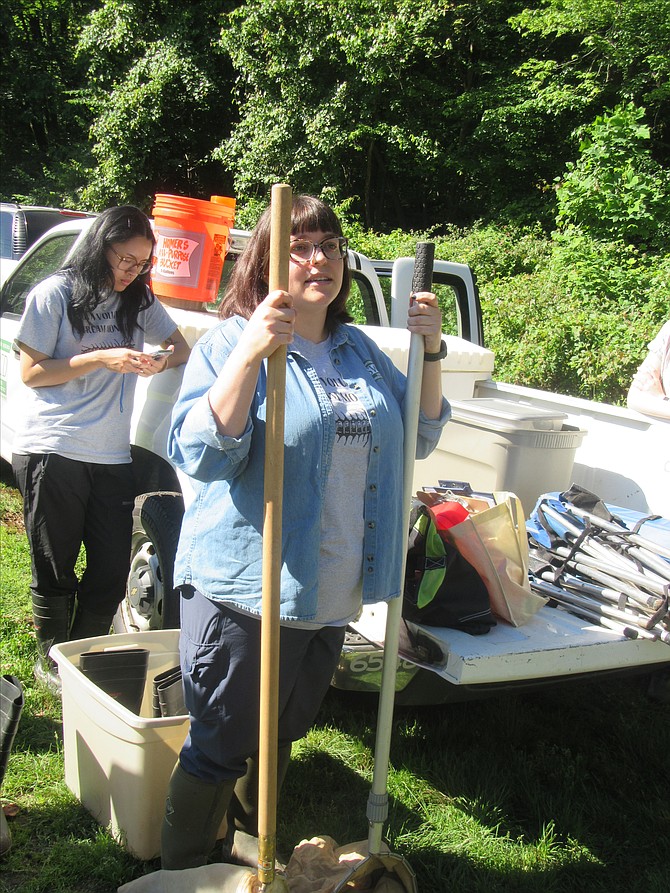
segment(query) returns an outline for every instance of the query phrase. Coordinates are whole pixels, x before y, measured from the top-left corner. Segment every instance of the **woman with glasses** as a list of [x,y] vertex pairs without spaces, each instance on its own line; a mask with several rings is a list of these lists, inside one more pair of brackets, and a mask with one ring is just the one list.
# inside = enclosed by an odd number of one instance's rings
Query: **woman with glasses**
[[[110,208],[95,218],[64,268],[35,287],[27,301],[18,336],[21,378],[30,388],[22,426],[13,447],[13,470],[24,500],[25,525],[31,548],[33,612],[39,655],[34,673],[56,693],[61,689],[56,667],[47,654],[54,643],[107,634],[124,593],[128,574],[135,489],[130,457],[130,424],[137,376],[148,377],[185,362],[190,350],[165,308],[155,299],[148,282],[155,239],[148,218],[134,206]],[[170,354],[156,359],[143,350],[145,340],[171,350]],[[86,568],[79,579],[74,568],[83,542],[86,553]]]
[[[264,213],[233,272],[221,308],[222,322],[199,340],[190,357],[173,415],[169,449],[173,463],[191,478],[196,495],[185,513],[175,566],[175,585],[181,586],[181,662],[191,727],[169,784],[162,835],[162,864],[168,870],[205,865],[223,820],[228,820],[223,857],[256,866],[260,632],[267,358],[281,345],[287,345],[280,651],[278,780],[286,774],[292,742],[303,737],[313,723],[337,664],[348,623],[357,616],[363,603],[399,597],[398,582],[406,533],[402,510],[403,402],[407,380],[369,337],[351,323],[346,304],[350,283],[346,241],[335,213],[315,197],[297,196],[293,199],[288,291],[268,291],[270,211]],[[450,411],[441,391],[440,359],[444,354],[440,312],[434,294],[420,292],[409,312],[408,329],[424,336],[426,349],[417,453],[422,458],[434,449]]]

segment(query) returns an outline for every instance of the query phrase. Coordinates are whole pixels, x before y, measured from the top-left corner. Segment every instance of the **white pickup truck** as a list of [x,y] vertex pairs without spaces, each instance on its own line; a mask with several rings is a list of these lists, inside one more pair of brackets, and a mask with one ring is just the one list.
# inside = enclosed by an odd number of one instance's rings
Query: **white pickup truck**
[[[494,381],[494,354],[485,348],[480,304],[474,274],[467,265],[435,260],[432,284],[446,308],[444,327],[449,350],[442,364],[443,391],[453,406],[453,416],[432,456],[416,463],[414,489],[446,479],[469,481],[476,490],[511,490],[518,495],[528,516],[540,494],[578,483],[615,505],[670,518],[670,425],[621,408]],[[555,607],[543,606],[528,623],[518,628],[501,621],[487,635],[475,636],[453,629],[425,629],[431,644],[431,663],[422,652],[400,651],[395,697],[399,704],[441,703],[485,695],[502,688],[534,686],[599,673],[666,671],[670,663],[670,647],[662,641],[645,638],[631,639]],[[170,412],[181,382],[181,370],[174,369],[138,383],[132,426],[132,449],[137,486],[131,566],[126,598],[114,622],[118,631],[179,626],[178,598],[172,586],[172,566],[184,502],[190,495],[189,484],[167,460],[166,446]],[[60,266],[90,221],[83,219],[60,224],[46,233],[26,254],[1,288],[0,299],[0,342],[1,456],[10,462],[14,432],[21,413],[23,385],[20,380],[15,335],[29,289]],[[402,370],[406,367],[409,341],[404,328],[414,266],[412,258],[376,262],[350,250],[349,261],[353,276],[351,305],[371,335]],[[383,605],[367,609],[349,630],[333,685],[344,690],[377,691],[380,683],[384,618]],[[191,346],[218,319],[213,304],[161,298]],[[223,276],[224,283],[249,234],[233,229]]]

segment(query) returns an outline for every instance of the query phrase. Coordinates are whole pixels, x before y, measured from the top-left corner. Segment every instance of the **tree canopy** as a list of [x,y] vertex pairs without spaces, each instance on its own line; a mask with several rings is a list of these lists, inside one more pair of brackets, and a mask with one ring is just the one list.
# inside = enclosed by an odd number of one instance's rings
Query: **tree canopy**
[[157,191],[206,198],[215,193],[237,197],[237,225],[253,226],[274,182],[288,181],[294,190],[319,194],[336,206],[354,246],[372,256],[389,258],[410,251],[417,238],[433,239],[437,255],[470,263],[478,276],[487,342],[495,351],[498,377],[578,395],[621,402],[646,344],[669,315],[670,161],[670,0],[356,0],[64,0],[20,0],[0,7],[0,145],[3,198],[99,210],[113,203],[131,202],[149,211]]
[[469,223],[490,219],[539,219],[552,226],[557,211],[556,182],[564,177],[577,188],[576,158],[590,126],[617,107],[628,108],[648,134],[646,148],[656,176],[670,167],[670,0],[432,0],[313,0],[308,5],[292,0],[195,0],[189,3],[170,0],[24,0],[1,7],[3,196],[98,208],[115,201],[131,201],[146,207],[157,190],[199,195],[229,192],[241,199],[265,199],[271,183],[286,179],[297,190],[321,193],[338,202],[347,201],[366,226],[383,230]]

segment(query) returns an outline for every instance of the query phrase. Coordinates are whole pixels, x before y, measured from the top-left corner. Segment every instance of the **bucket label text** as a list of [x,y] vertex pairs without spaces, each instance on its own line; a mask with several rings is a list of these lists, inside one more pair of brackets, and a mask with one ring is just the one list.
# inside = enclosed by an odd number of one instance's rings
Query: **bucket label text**
[[[192,254],[199,245],[198,241],[182,236],[175,236],[158,233],[156,247],[156,261],[152,274],[169,278],[183,278],[188,279],[192,276],[190,263]],[[194,271],[196,276],[198,271]]]

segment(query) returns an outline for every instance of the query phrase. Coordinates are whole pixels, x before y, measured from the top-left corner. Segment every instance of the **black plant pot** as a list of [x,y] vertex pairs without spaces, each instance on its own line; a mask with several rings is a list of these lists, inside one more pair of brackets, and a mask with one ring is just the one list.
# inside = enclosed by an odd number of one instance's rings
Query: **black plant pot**
[[0,677],[0,787],[3,780],[9,756],[17,729],[24,704],[24,693],[18,677],[6,674]]
[[176,666],[156,675],[153,686],[153,717],[179,716],[186,714],[183,689],[181,666]]
[[137,648],[122,648],[115,650],[85,652],[80,655],[79,667],[82,673],[110,696],[132,712],[138,715],[142,702],[146,681],[149,653],[149,649]]
[[[7,674],[0,676],[0,788],[2,785],[7,765],[24,704],[24,695],[20,680],[15,676]],[[12,844],[11,833],[1,806],[0,807],[0,857],[8,852]]]

